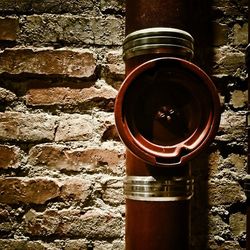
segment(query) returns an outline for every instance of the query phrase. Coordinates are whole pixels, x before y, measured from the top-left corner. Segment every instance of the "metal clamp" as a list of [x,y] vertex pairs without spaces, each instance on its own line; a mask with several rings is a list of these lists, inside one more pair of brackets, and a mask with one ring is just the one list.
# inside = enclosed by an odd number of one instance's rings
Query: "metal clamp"
[[151,176],[127,176],[124,181],[124,193],[126,198],[131,200],[152,201],[173,201],[188,200],[192,198],[193,192],[193,186],[194,180],[190,177],[174,177],[170,179],[163,178],[155,178]]
[[183,58],[188,60],[192,59],[194,52],[194,40],[192,36],[187,32],[179,29],[171,28],[157,27],[152,28],[142,29],[129,34],[126,38],[123,45],[123,56],[125,60],[138,56],[147,54],[159,54],[159,53],[171,56]]

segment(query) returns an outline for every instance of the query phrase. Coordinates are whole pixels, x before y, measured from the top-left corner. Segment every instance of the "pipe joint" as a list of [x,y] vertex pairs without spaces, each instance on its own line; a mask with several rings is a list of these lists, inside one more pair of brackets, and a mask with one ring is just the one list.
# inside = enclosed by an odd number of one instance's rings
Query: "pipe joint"
[[151,176],[127,176],[124,181],[124,189],[125,197],[130,200],[151,201],[173,201],[188,200],[192,198],[193,192],[194,181],[191,177],[185,176],[187,177],[172,177],[171,179],[164,177],[155,178]]
[[188,60],[192,59],[194,54],[194,40],[192,36],[187,32],[179,29],[173,28],[158,27],[149,28],[138,30],[129,34],[126,38],[123,45],[123,57],[125,61],[134,57],[145,55],[156,54],[163,54],[166,56],[170,56],[179,57]]

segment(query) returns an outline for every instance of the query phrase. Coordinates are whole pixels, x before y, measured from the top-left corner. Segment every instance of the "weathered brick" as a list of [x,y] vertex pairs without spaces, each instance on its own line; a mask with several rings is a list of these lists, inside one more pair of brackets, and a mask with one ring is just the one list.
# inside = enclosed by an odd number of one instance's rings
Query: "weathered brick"
[[15,94],[12,92],[6,89],[0,87],[0,102],[9,102],[13,101],[17,98]]
[[17,18],[10,17],[2,18],[0,16],[0,40],[5,41],[15,41],[17,37],[19,29],[19,22]]
[[79,178],[81,177],[69,177],[71,178],[63,179],[61,182],[61,190],[60,197],[61,197],[66,200],[72,199],[74,200],[83,202],[87,200],[91,194],[91,186],[92,184],[90,180],[87,180],[83,178],[85,177]]
[[227,235],[230,235],[230,232],[229,225],[223,221],[221,217],[218,215],[214,215],[216,216],[210,216],[209,219],[208,224],[209,222],[209,227],[211,231],[208,233],[211,235],[215,235],[223,238],[224,237]]
[[113,12],[115,11],[118,12],[125,12],[125,0],[102,0],[100,1],[101,9],[104,12],[111,12],[109,11]]
[[236,172],[239,174],[246,174],[246,170],[247,156],[245,155],[241,155],[233,153],[232,153],[226,158],[225,163],[230,165],[234,167]]
[[5,12],[17,14],[28,13],[65,13],[63,12],[70,13],[74,13],[78,14],[94,7],[94,1],[84,0],[79,1],[77,0],[62,0],[59,2],[51,0],[36,1],[30,0],[24,0],[20,1],[12,0],[1,0],[0,3],[0,12]]
[[104,202],[113,205],[120,205],[125,203],[124,195],[123,190],[123,178],[115,179],[116,178],[111,178],[104,183],[106,184],[102,184],[104,187],[102,198]]
[[19,178],[10,177],[6,178],[0,178],[0,203],[11,204],[26,203],[43,204],[47,201],[59,196],[60,190],[58,183],[51,179],[47,178]]
[[52,140],[54,139],[55,123],[55,118],[51,116],[44,114],[33,114],[14,112],[7,112],[3,113],[0,113],[0,140],[5,141],[13,141],[11,140],[20,141],[37,141]]
[[1,168],[3,169],[12,168],[16,168],[20,165],[21,155],[20,150],[19,148],[14,146],[0,145],[0,170]]
[[[94,122],[91,116],[85,115],[80,115],[74,114],[76,115],[63,115],[59,118],[59,122],[55,136],[55,141],[68,141],[81,140],[85,140],[90,139],[93,134],[93,126],[95,126]],[[92,121],[92,124],[89,122]]]
[[233,44],[238,45],[247,45],[248,43],[248,23],[244,23],[242,26],[238,24],[235,24],[233,28]]
[[120,50],[114,50],[116,51],[111,51],[107,54],[106,59],[106,63],[104,69],[104,75],[108,83],[115,86],[118,89],[121,83],[124,79],[125,75],[125,65],[122,58],[122,51]]
[[210,249],[215,250],[242,250],[242,248],[238,242],[232,240],[232,241],[221,239],[217,237],[215,237],[209,241],[209,245]]
[[232,233],[234,237],[238,237],[242,235],[242,234],[246,232],[246,216],[244,214],[240,213],[237,213],[230,215],[229,221],[230,227],[232,231]]
[[247,104],[248,100],[248,93],[247,91],[235,90],[234,90],[231,95],[231,97],[230,104],[235,108],[241,108],[245,106]]
[[59,87],[32,89],[29,90],[26,96],[26,101],[28,105],[36,106],[39,105],[77,105],[85,103],[90,101],[115,99],[117,93],[112,87],[108,86],[103,86],[100,88],[93,87],[79,89],[67,87]]
[[121,45],[124,37],[124,22],[123,18],[110,16],[106,17],[94,17],[83,15],[84,16],[74,15],[53,15],[45,14],[43,15],[32,15],[23,17],[21,21],[21,33],[17,40],[21,44],[53,44],[57,43],[70,44],[85,44],[108,45]]
[[238,50],[234,50],[225,46],[222,47],[214,50],[215,53],[214,58],[214,67],[213,74],[232,75],[236,75],[234,74],[240,69],[245,67],[245,54],[242,52]]
[[29,48],[29,49],[20,49],[7,49],[1,52],[0,53],[0,73],[18,74],[25,73],[43,75],[62,75],[70,77],[90,77],[94,74],[96,66],[96,62],[95,55],[89,50],[60,49],[54,50],[50,48],[40,49]]
[[105,211],[100,209],[96,209],[90,210],[85,213],[79,210],[70,209],[66,210],[47,210],[44,212],[38,212],[32,209],[25,214],[24,218],[26,226],[25,229],[25,234],[29,235],[38,236],[46,236],[53,235],[59,237],[82,237],[93,238],[97,240],[102,239],[119,237],[121,236],[123,224],[120,215],[115,213],[111,211]]
[[215,138],[222,141],[243,141],[246,136],[246,128],[245,124],[246,120],[244,112],[234,112],[231,110],[226,110],[228,111],[224,111],[221,115],[221,118],[219,130],[219,134]]
[[76,240],[67,240],[65,244],[64,250],[87,250],[91,249],[98,250],[123,250],[125,249],[124,242],[121,240],[115,240],[112,242],[103,241],[95,240],[87,240],[80,239]]
[[51,168],[62,170],[77,171],[85,170],[93,172],[103,171],[105,172],[109,171],[113,173],[120,173],[122,167],[123,169],[124,154],[114,150],[110,150],[105,148],[96,148],[70,149],[63,146],[55,145],[43,144],[45,145],[38,145],[32,148],[29,153],[29,158],[28,162],[32,165],[41,165],[46,167]]
[[30,250],[34,249],[39,250],[48,250],[46,249],[55,250],[61,250],[58,248],[54,248],[49,244],[37,241],[31,241],[19,239],[0,239],[0,250]]
[[220,153],[218,149],[217,151],[210,154],[208,160],[209,166],[209,170],[210,176],[215,175],[218,173],[218,168],[223,162],[223,158]]
[[245,200],[245,195],[243,190],[240,185],[236,182],[231,181],[223,179],[221,180],[211,180],[209,183],[208,189],[209,199],[209,204],[212,206],[226,205],[233,204],[239,202],[244,202]]
[[236,1],[226,0],[215,0],[213,1],[213,5],[216,9],[217,8],[222,11],[223,15],[224,16],[232,18],[232,17],[241,16],[244,11],[245,11],[246,14],[247,8],[247,0],[240,0]]

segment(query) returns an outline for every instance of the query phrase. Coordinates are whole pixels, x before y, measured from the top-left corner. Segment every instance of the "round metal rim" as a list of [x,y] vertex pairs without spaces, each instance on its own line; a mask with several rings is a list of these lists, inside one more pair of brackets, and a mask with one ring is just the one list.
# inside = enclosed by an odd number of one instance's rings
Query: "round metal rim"
[[[115,119],[117,128],[121,138],[124,143],[131,152],[135,155],[140,158],[144,161],[152,165],[165,166],[175,166],[184,164],[195,156],[214,138],[216,133],[218,129],[220,118],[219,111],[220,103],[216,88],[211,80],[204,71],[195,65],[185,60],[179,58],[167,57],[161,57],[149,61],[142,64],[133,70],[126,78],[119,91],[116,99],[115,108]],[[182,156],[178,162],[175,161],[171,162],[171,161],[164,163],[157,162],[156,158],[160,157],[168,159],[176,156],[180,149],[180,146],[174,146],[172,154],[170,153],[165,153],[167,147],[169,152],[169,147],[156,146],[156,150],[149,149],[135,138],[130,131],[126,125],[126,121],[124,120],[122,106],[124,97],[127,89],[136,76],[140,74],[146,70],[154,66],[157,61],[178,62],[179,66],[183,67],[188,70],[197,75],[206,86],[210,94],[210,98],[212,99],[213,107],[211,108],[213,116],[209,118],[207,130],[200,133],[199,140],[196,140],[190,148],[192,150],[187,154]]]

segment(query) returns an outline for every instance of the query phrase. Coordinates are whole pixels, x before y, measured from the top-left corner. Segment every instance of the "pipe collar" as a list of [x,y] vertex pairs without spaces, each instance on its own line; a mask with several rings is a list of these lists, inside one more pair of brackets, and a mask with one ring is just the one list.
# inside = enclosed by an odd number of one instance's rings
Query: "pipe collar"
[[173,177],[170,179],[166,179],[166,177],[158,177],[157,179],[151,176],[127,176],[124,181],[124,189],[125,197],[132,200],[151,201],[173,201],[188,200],[192,197],[193,193],[193,188],[194,180],[190,177]]
[[131,33],[126,37],[123,46],[123,56],[125,61],[134,57],[140,56],[142,55],[157,54],[161,53],[167,56],[171,56],[183,58],[189,60],[193,58],[194,52],[194,40],[192,36],[187,32],[179,29],[174,28],[154,27],[152,28],[142,29]]

